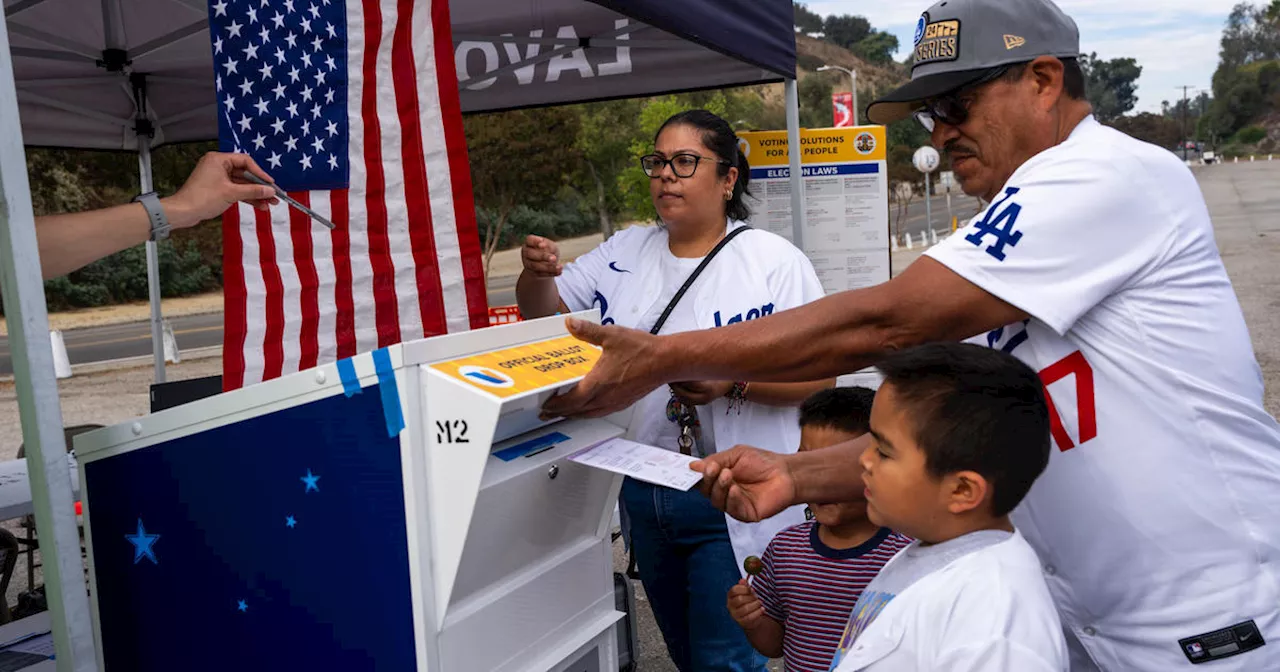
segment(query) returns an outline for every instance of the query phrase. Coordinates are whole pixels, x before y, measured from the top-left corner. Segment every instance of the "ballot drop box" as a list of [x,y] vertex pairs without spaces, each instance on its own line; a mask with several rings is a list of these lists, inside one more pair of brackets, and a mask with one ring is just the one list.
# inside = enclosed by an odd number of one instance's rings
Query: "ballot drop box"
[[77,437],[94,628],[100,668],[107,672],[293,670],[488,672],[512,671],[605,672],[617,666],[610,526],[621,477],[570,461],[569,456],[622,434],[623,428],[607,419],[542,422],[538,409],[549,396],[582,378],[599,356],[599,350],[566,334],[562,316],[400,344],[185,405]]

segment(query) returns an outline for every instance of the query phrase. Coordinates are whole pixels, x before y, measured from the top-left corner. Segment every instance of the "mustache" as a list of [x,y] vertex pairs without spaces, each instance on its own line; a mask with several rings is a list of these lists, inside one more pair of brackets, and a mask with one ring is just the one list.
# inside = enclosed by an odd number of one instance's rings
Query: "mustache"
[[977,150],[961,144],[957,141],[953,140],[945,144],[944,150],[951,159],[960,158],[972,157],[977,155]]

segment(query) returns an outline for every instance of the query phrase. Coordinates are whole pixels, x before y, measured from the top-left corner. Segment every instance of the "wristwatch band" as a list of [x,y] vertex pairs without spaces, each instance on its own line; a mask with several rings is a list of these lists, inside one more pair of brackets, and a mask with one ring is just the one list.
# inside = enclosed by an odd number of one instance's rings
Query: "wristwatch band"
[[158,197],[155,192],[148,192],[139,195],[132,200],[141,203],[148,214],[151,226],[150,240],[157,241],[166,239],[170,234],[171,226]]

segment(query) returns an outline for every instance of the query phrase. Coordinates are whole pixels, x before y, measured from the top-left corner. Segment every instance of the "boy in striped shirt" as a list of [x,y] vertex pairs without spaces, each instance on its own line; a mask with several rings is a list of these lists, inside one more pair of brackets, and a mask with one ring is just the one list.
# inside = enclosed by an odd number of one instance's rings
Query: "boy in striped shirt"
[[[730,590],[726,603],[733,618],[744,630],[753,646],[764,656],[784,658],[787,672],[827,672],[851,611],[865,587],[893,555],[911,540],[868,521],[865,500],[832,504],[810,503],[811,520],[778,533],[769,545],[763,557],[764,570],[749,581],[744,580]],[[801,451],[816,450],[854,439],[868,432],[874,392],[864,387],[826,389],[812,396],[800,407]]]

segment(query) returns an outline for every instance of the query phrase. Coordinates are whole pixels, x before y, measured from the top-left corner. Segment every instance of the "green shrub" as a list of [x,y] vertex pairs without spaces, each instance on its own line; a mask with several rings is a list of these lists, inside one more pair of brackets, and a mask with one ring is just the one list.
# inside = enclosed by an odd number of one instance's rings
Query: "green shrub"
[[1254,144],[1259,142],[1267,137],[1267,132],[1265,128],[1256,125],[1245,127],[1236,133],[1234,137],[1233,142],[1241,144]]

